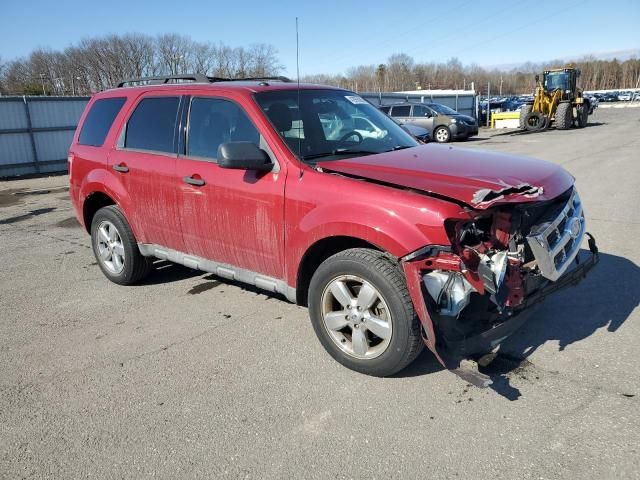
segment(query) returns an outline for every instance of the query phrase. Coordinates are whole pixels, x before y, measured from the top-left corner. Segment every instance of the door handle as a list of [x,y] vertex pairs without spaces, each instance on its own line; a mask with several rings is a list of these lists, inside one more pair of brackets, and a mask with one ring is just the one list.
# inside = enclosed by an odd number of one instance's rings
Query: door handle
[[119,165],[114,165],[113,164],[112,169],[118,172],[125,173],[129,172],[129,168],[126,165],[122,164],[117,164]]
[[190,177],[191,176],[185,176],[184,178],[183,176],[183,181],[188,184],[197,186],[201,186],[205,185],[205,181],[203,179]]

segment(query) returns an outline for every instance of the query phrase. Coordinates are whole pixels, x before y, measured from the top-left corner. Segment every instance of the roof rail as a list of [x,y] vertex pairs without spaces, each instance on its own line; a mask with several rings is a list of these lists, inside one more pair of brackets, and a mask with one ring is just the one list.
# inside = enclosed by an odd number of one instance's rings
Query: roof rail
[[293,81],[289,78],[284,76],[266,76],[262,77],[247,77],[243,78],[221,79],[216,81],[256,81],[260,80],[261,81],[278,81],[286,83],[290,83]]
[[181,74],[179,75],[170,75],[146,77],[127,79],[118,83],[117,88],[121,88],[128,84],[147,82],[152,83],[150,82],[166,84],[173,80],[188,80],[201,83],[207,83],[211,80],[206,75],[200,74]]
[[189,74],[169,75],[146,77],[127,79],[119,82],[116,88],[121,88],[126,86],[130,86],[134,84],[148,83],[167,84],[172,80],[185,80],[197,83],[210,83],[226,81],[278,81],[290,83],[292,80],[287,77],[281,76],[249,77],[241,78],[232,78],[210,77],[203,74],[196,73],[194,74]]

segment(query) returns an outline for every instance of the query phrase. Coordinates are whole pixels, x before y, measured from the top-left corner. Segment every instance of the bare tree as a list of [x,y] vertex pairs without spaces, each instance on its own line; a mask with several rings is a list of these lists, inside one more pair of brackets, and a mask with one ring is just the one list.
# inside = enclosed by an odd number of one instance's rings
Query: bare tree
[[188,37],[179,35],[174,33],[160,35],[156,40],[156,46],[161,73],[173,75],[188,73],[193,64],[192,58],[193,44],[192,40]]

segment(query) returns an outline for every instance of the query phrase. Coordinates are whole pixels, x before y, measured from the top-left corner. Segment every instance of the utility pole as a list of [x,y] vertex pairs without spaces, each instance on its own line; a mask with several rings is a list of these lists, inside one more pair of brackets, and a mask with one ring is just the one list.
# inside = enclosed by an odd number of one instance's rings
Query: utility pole
[[502,96],[503,79],[502,74],[501,74],[500,78],[500,82],[499,95]]
[[40,73],[39,75],[41,79],[43,92],[43,95],[46,96],[45,85],[44,81],[45,75],[44,73]]
[[487,89],[487,101],[486,120],[486,126],[489,127],[490,123],[491,110],[490,107],[490,82],[488,82]]

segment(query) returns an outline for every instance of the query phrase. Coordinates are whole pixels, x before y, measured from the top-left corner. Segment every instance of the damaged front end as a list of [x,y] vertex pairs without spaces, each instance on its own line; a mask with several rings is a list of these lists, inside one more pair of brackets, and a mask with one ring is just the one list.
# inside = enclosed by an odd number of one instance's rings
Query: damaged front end
[[[426,247],[401,259],[412,299],[424,328],[425,342],[443,365],[477,386],[486,386],[492,381],[477,370],[477,364],[469,359],[489,353],[526,321],[528,309],[548,295],[565,287],[577,284],[598,261],[597,247],[592,236],[585,231],[585,222],[580,199],[576,190],[572,188],[553,200],[501,205],[482,211],[476,211],[466,220],[449,220],[444,223],[452,245]],[[580,251],[584,236],[588,236],[589,253]]]

